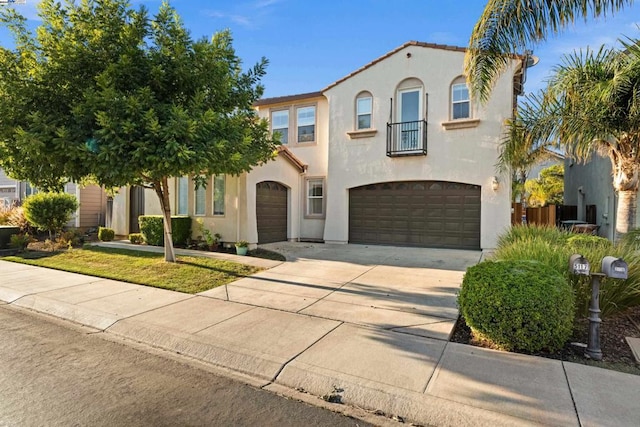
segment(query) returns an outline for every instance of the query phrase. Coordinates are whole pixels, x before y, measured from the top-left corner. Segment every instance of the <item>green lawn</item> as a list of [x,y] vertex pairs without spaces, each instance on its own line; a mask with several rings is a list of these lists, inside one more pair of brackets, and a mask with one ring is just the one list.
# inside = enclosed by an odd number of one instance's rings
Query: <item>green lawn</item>
[[3,260],[39,266],[155,287],[193,294],[211,289],[223,285],[261,270],[262,269],[232,262],[198,257],[178,256],[178,263],[167,263],[161,254],[119,249],[94,247],[56,252],[29,252],[2,258]]

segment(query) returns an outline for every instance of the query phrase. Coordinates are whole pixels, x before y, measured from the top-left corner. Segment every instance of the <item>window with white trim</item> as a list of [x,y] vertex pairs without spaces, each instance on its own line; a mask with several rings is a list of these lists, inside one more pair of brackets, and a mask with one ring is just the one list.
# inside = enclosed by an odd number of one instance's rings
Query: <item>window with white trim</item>
[[307,192],[306,215],[308,216],[319,217],[324,216],[324,178],[312,178],[307,180]]
[[302,143],[315,142],[315,130],[316,106],[308,106],[306,107],[300,107],[296,109],[297,125],[297,142]]
[[356,99],[356,129],[359,130],[372,129],[372,101],[373,99],[370,93],[366,92],[362,92]]
[[225,175],[215,175],[213,181],[213,216],[225,216]]
[[465,81],[464,82],[464,77],[458,77],[451,86],[451,119],[454,120],[471,118],[471,109],[469,91]]
[[206,213],[206,189],[204,185],[198,185],[196,182],[195,187],[195,198],[194,215],[199,216],[204,216]]
[[177,207],[176,207],[178,215],[188,215],[188,193],[189,177],[178,177],[177,180],[176,192],[177,194]]
[[289,110],[279,110],[271,112],[271,119],[272,135],[279,134],[281,143],[284,144],[288,144],[289,130]]

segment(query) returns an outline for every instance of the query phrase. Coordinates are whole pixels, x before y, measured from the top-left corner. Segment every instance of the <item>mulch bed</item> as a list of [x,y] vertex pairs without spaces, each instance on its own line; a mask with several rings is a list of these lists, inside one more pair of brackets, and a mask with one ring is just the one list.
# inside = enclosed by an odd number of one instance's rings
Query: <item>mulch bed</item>
[[[571,340],[563,348],[555,352],[541,351],[532,355],[554,359],[592,365],[625,372],[640,375],[640,365],[635,359],[625,337],[640,338],[640,306],[638,306],[603,320],[600,329],[600,337],[603,360],[598,362],[584,358],[584,348],[573,343],[587,344],[589,323],[587,319],[582,319],[576,322]],[[471,332],[461,315],[458,320],[450,341],[454,342],[482,347],[491,348],[488,343],[474,340]]]

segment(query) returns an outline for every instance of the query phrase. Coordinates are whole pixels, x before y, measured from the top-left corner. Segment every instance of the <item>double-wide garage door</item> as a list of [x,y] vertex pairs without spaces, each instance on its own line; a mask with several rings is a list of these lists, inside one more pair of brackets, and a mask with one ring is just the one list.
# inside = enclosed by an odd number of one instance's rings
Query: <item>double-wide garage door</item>
[[479,186],[459,183],[435,181],[405,181],[374,184],[350,189],[349,200],[349,242],[356,243],[447,248],[480,249],[480,230],[481,192]]
[[271,181],[266,181],[256,184],[256,209],[258,240],[259,244],[283,241],[287,241],[287,236],[288,188],[279,183]]

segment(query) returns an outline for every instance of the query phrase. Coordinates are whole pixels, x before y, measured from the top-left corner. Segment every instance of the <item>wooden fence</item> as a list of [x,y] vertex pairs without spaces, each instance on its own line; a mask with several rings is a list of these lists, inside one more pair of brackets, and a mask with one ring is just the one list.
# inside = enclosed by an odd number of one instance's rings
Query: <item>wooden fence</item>
[[526,208],[526,218],[523,218],[523,212],[524,210],[521,203],[512,203],[511,223],[514,225],[523,223],[523,219],[529,224],[547,225],[556,226],[556,205],[549,205],[544,207],[532,208]]

